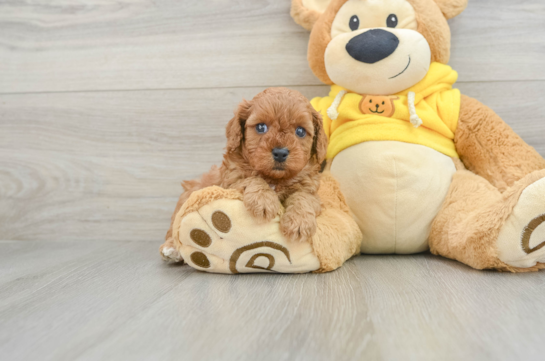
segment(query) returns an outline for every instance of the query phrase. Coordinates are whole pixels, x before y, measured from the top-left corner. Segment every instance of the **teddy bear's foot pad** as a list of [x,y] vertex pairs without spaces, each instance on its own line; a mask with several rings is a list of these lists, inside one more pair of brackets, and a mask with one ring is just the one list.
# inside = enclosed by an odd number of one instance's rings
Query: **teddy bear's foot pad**
[[208,272],[233,274],[242,273],[273,272],[286,273],[303,273],[317,270],[320,266],[319,260],[313,252],[312,246],[307,242],[289,242],[282,235],[279,229],[279,216],[272,221],[264,223],[252,217],[240,200],[226,199],[218,199],[207,204],[195,211],[184,216],[180,224],[178,235],[179,242],[178,251],[187,264],[196,269]]
[[545,263],[545,177],[528,186],[522,193],[512,213],[499,233],[498,242],[498,256],[500,260],[511,266],[523,268],[533,267],[538,263]]

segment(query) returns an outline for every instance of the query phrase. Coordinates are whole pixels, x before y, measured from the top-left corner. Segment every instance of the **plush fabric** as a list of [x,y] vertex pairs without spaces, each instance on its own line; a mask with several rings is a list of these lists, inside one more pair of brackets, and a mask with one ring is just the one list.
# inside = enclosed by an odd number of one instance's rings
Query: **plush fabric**
[[[498,258],[505,263],[521,268],[526,268],[533,267],[539,259],[539,252],[545,245],[543,241],[545,238],[545,227],[542,226],[545,221],[545,216],[542,212],[540,205],[545,203],[545,172],[541,171],[529,175],[530,182],[523,180],[522,183],[530,183],[526,188],[518,186],[519,189],[523,189],[515,206],[498,235]],[[519,243],[512,242],[513,239],[521,238],[522,248]],[[520,229],[524,230],[521,237]]]
[[[323,119],[325,132],[329,139],[329,144],[327,157],[331,159],[348,147],[367,141],[378,140],[394,140],[427,146],[440,152],[450,157],[458,157],[454,144],[454,134],[458,123],[460,104],[460,91],[452,88],[457,79],[457,73],[448,66],[438,63],[433,63],[427,75],[422,81],[410,88],[389,97],[393,104],[394,113],[388,118],[383,113],[369,114],[367,104],[373,104],[372,96],[366,96],[351,92],[344,95],[338,109],[338,117],[334,121],[329,118],[327,111],[340,91],[347,90],[339,86],[333,85],[329,96],[314,98],[311,102],[315,109],[321,113]],[[415,129],[411,123],[407,97],[409,92],[414,92],[416,97],[415,105],[417,114],[423,120],[423,125]],[[382,112],[382,103],[375,110]]]
[[[330,142],[328,152],[332,174],[336,177],[363,234],[362,252],[398,252],[398,234],[414,236],[412,251],[417,252],[429,245],[432,253],[457,260],[477,269],[493,269],[515,272],[534,271],[545,267],[545,242],[541,239],[545,232],[545,204],[542,199],[545,188],[545,160],[488,107],[451,89],[455,75],[444,90],[437,90],[427,97],[409,92],[427,81],[436,68],[451,69],[446,66],[450,56],[450,31],[447,20],[460,14],[467,5],[467,0],[385,0],[359,6],[360,0],[331,0],[328,6],[313,23],[308,48],[308,59],[311,70],[323,82],[332,85],[329,96],[313,99],[313,106],[321,112]],[[415,77],[420,69],[408,68],[411,74],[391,77],[394,71],[385,67],[392,55],[374,63],[353,54],[365,53],[366,49],[345,50],[343,46],[367,31],[376,31],[377,27],[398,37],[400,42],[411,41],[408,32],[417,31],[429,45],[431,66],[427,77],[416,85],[406,87],[404,82]],[[422,204],[430,204],[431,214],[415,206],[415,212],[426,220],[407,222],[398,218],[401,210],[410,202],[407,192]],[[398,20],[403,31],[379,18],[374,22],[365,19],[370,16],[384,17],[384,12],[407,14],[406,3],[412,6],[415,14]],[[457,171],[434,160],[441,152],[443,157],[451,156]],[[439,174],[441,187],[427,192],[427,180]],[[362,89],[353,79],[368,79],[372,91],[358,92],[355,88]],[[384,94],[385,87],[374,85],[387,75],[388,88],[399,90]],[[347,28],[353,16],[357,23],[377,24],[364,29],[357,26]],[[410,149],[423,146],[430,149],[426,156]],[[361,107],[363,100],[369,103],[380,115]],[[399,45],[397,50],[402,58],[407,50]],[[392,146],[397,142],[404,142],[407,146]],[[411,108],[411,97],[415,97],[415,107]],[[337,84],[331,84],[333,78],[342,80]],[[430,124],[430,113],[436,121]],[[424,105],[433,111],[425,112]]]
[[280,232],[280,220],[284,213],[283,207],[271,222],[261,222],[253,217],[244,206],[241,193],[236,190],[217,187],[208,187],[193,193],[176,214],[173,225],[173,234],[174,246],[185,262],[192,267],[206,272],[236,274],[243,273],[277,272],[282,273],[327,272],[340,267],[345,261],[360,251],[361,234],[357,225],[350,215],[348,208],[336,180],[326,171],[322,176],[318,194],[322,203],[322,212],[317,219],[318,229],[313,237],[302,242],[289,242]]
[[428,249],[428,238],[433,220],[441,208],[450,186],[452,177],[456,170],[451,158],[426,146],[395,141],[364,141],[341,152],[332,160],[331,173],[338,181],[342,191],[347,197],[347,203],[362,233],[361,249],[363,253],[374,254],[396,253],[401,254],[419,253]]
[[291,7],[290,15],[295,19],[298,24],[307,30],[311,30],[316,20],[320,17],[320,13],[314,10],[303,5],[303,0],[294,0]]
[[[425,77],[430,67],[431,49],[424,36],[416,31],[418,27],[415,10],[406,0],[384,0],[382,1],[347,1],[339,10],[330,26],[330,34],[331,38],[323,56],[323,61],[329,78],[334,83],[361,94],[390,95],[413,86]],[[385,28],[389,20],[392,27]],[[405,71],[410,65],[411,71]]]
[[529,173],[545,168],[545,160],[539,155],[535,149],[527,145],[497,114],[477,100],[466,96],[462,96],[459,125],[455,135],[454,141],[458,152],[467,169],[485,178],[502,192]]
[[445,18],[450,19],[455,17],[463,12],[467,6],[468,2],[467,0],[434,0],[439,7]]
[[[431,61],[447,64],[450,58],[451,36],[450,29],[447,21],[437,3],[432,0],[407,0],[414,8],[417,14],[418,27],[417,31],[425,37],[430,47],[432,56]],[[442,0],[442,3],[452,2],[450,0]],[[461,0],[464,2],[467,4],[467,0]],[[460,2],[460,0],[452,0],[456,1]]]
[[209,187],[194,193],[174,216],[172,237],[168,245],[177,249],[161,248],[165,258],[179,253],[193,267],[203,271],[229,273],[262,272],[327,272],[338,268],[349,258],[358,253],[412,253],[430,249],[434,254],[460,261],[473,268],[515,272],[537,271],[545,266],[545,160],[519,137],[492,110],[452,88],[458,74],[447,65],[450,54],[450,32],[447,20],[461,13],[467,4],[465,0],[305,0],[293,0],[291,14],[295,21],[311,31],[307,57],[311,69],[322,82],[333,85],[329,96],[313,99],[312,104],[324,117],[324,130],[329,138],[328,159],[318,193],[322,206],[315,235],[298,243],[285,240],[279,226],[285,210],[281,209],[271,222],[257,222],[245,208],[238,191]]
[[[331,0],[329,5],[319,18],[315,19],[314,13],[312,22],[304,21],[301,15],[308,16],[309,11],[298,5],[297,0],[292,3],[292,14],[296,22],[303,22],[307,24],[306,28],[313,24],[309,42],[308,55],[308,59],[310,67],[314,74],[325,84],[333,84],[327,72],[323,56],[328,45],[331,40],[331,26],[336,15],[339,10],[348,0]],[[407,0],[415,8],[418,25],[418,32],[424,35],[430,46],[431,52],[431,61],[447,64],[450,58],[450,29],[440,7],[431,0]],[[459,4],[455,9],[461,12],[465,7],[463,3],[467,4],[467,0],[456,0]],[[441,1],[446,12],[450,15],[456,13],[448,8],[448,0]]]
[[[430,248],[432,253],[457,260],[477,269],[495,269],[503,271],[520,272],[534,271],[545,268],[543,253],[523,254],[514,253],[513,249],[521,249],[519,237],[523,228],[518,228],[507,225],[507,229],[511,236],[506,238],[504,243],[498,243],[498,236],[501,232],[505,233],[504,226],[512,214],[523,193],[527,187],[537,182],[542,192],[545,181],[545,171],[538,171],[529,174],[517,182],[510,188],[502,193],[483,178],[463,168],[463,164],[459,163],[458,170],[454,176],[449,192],[442,207],[433,224],[430,236]],[[499,258],[498,254],[504,255],[504,260],[510,261],[510,265]],[[535,211],[535,206],[539,206],[538,202],[527,209]],[[543,211],[541,206],[538,213]],[[517,267],[523,264],[526,267]]]

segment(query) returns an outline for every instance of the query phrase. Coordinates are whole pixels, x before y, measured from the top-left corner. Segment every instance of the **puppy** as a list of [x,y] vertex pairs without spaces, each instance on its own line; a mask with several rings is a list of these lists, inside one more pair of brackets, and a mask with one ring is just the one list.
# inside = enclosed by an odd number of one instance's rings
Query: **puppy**
[[162,256],[171,259],[182,260],[178,255],[173,255],[172,224],[178,211],[193,192],[212,185],[241,190],[245,206],[253,216],[263,221],[270,221],[276,216],[282,203],[286,210],[280,222],[280,230],[289,241],[300,241],[312,236],[316,231],[316,217],[320,214],[321,206],[317,193],[320,181],[320,167],[326,156],[327,146],[327,139],[323,130],[321,116],[312,107],[308,100],[299,92],[285,88],[269,88],[255,96],[251,101],[242,100],[226,128],[227,144],[221,168],[214,167],[199,179],[182,182],[184,191],[180,197],[173,215],[170,228],[166,236],[166,241],[161,248]]

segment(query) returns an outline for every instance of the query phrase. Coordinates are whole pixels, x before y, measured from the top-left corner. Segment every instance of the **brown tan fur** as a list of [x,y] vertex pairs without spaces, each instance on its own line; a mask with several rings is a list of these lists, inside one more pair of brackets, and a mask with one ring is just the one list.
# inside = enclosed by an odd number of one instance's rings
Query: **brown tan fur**
[[317,220],[317,231],[311,241],[314,251],[320,262],[320,268],[314,272],[319,273],[328,272],[337,269],[347,260],[353,256],[360,253],[362,233],[350,214],[350,211],[342,194],[338,183],[328,171],[324,171],[321,180],[321,185],[318,193],[323,205],[322,212]]
[[307,30],[311,30],[316,20],[320,17],[319,13],[313,10],[309,10],[305,9],[303,5],[302,0],[294,0],[291,7],[290,14],[295,21],[301,26]]
[[[525,269],[508,266],[498,259],[495,244],[500,230],[516,205],[523,190],[534,182],[545,177],[545,161],[533,148],[528,145],[497,115],[490,109],[476,100],[462,95],[459,123],[455,135],[454,142],[461,161],[456,160],[458,171],[454,177],[445,203],[434,221],[429,241],[433,253],[460,261],[478,269],[493,268],[501,271],[522,272],[534,271],[545,267],[542,263]],[[416,11],[417,31],[422,34],[430,45],[432,62],[448,63],[450,56],[450,31],[447,20],[460,14],[467,7],[467,0],[407,0]],[[326,10],[318,16],[304,8],[300,0],[292,0],[292,15],[298,23],[304,22],[307,29],[312,28],[308,49],[308,59],[311,70],[324,84],[333,84],[326,71],[324,55],[331,38],[331,25],[337,13],[347,0],[331,0]]]
[[517,203],[521,193],[526,187],[545,176],[545,161],[533,148],[528,145],[493,111],[476,100],[466,96],[462,96],[459,124],[455,134],[455,145],[461,160],[456,162],[458,170],[454,177],[445,202],[434,222],[430,236],[430,248],[433,253],[460,261],[477,269],[496,269],[501,271],[520,272],[536,271],[545,268],[545,263],[528,268],[518,268],[509,266],[498,259],[495,244],[501,228]]
[[529,146],[492,110],[473,98],[462,96],[461,108],[459,122],[455,135],[455,143],[457,151],[467,169],[483,177],[502,192],[520,179],[534,171],[545,169],[545,161],[534,148]]
[[[330,4],[323,14],[315,22],[311,32],[310,37],[307,56],[310,67],[316,77],[326,84],[332,84],[332,82],[328,75],[325,67],[324,56],[327,46],[331,40],[331,29],[332,23],[336,14],[341,7],[347,0],[332,0]],[[301,10],[302,14],[305,10]]]
[[[327,139],[323,131],[321,117],[311,106],[307,99],[299,92],[283,88],[270,88],[255,96],[252,101],[244,101],[239,104],[234,116],[229,122],[226,128],[227,146],[221,167],[214,167],[199,179],[182,182],[184,190],[179,199],[171,220],[171,226],[166,235],[166,242],[161,248],[172,246],[172,226],[177,213],[193,192],[211,186],[219,186],[226,189],[234,189],[242,192],[244,204],[252,215],[266,222],[277,216],[282,203],[286,210],[280,222],[280,230],[290,240],[305,240],[315,234],[317,225],[315,221],[321,210],[320,200],[317,194],[320,183],[320,170],[327,148]],[[289,155],[285,163],[280,164],[274,161],[271,151],[276,147],[289,149]],[[268,127],[266,134],[259,134],[256,130],[256,126],[264,122]],[[303,138],[297,136],[295,132],[298,127],[303,127],[307,133]]]
[[[292,4],[292,15],[297,22],[303,22],[308,26],[313,23],[312,31],[310,37],[308,49],[308,59],[310,67],[314,74],[325,84],[333,84],[326,71],[324,59],[324,53],[331,39],[331,29],[332,23],[339,9],[345,4],[347,0],[332,0],[326,11],[320,17],[316,19],[314,13],[304,9],[295,0]],[[426,39],[430,45],[432,57],[431,62],[448,63],[450,56],[450,43],[451,35],[447,20],[443,14],[441,8],[437,6],[430,6],[431,0],[408,0],[414,8],[417,14],[418,30]],[[457,4],[452,3],[445,0],[441,2],[444,10],[450,17],[454,17],[465,8],[466,0],[456,0]]]
[[457,260],[477,269],[496,269],[501,271],[520,272],[534,271],[545,268],[545,264],[538,263],[536,266],[528,268],[518,268],[507,265],[498,259],[495,245],[500,229],[511,213],[524,189],[531,184],[545,176],[545,170],[530,173],[516,182],[508,189],[502,193],[485,179],[464,168],[460,161],[456,160],[458,170],[454,176],[449,192],[440,212],[434,221],[430,236],[430,249],[432,253]]
[[[360,253],[361,235],[359,228],[351,216],[349,209],[341,192],[338,183],[327,169],[322,175],[318,194],[322,203],[321,213],[317,218],[317,233],[309,240],[320,263],[320,268],[313,272],[320,273],[332,271],[338,268],[348,259]],[[178,213],[171,228],[173,234],[167,241],[169,247],[179,248],[179,237],[178,232],[182,220],[185,216],[218,199],[224,199],[243,200],[243,195],[237,190],[231,189],[227,190],[217,186],[212,186],[200,191],[197,196],[189,197]],[[283,207],[278,215],[282,216]]]

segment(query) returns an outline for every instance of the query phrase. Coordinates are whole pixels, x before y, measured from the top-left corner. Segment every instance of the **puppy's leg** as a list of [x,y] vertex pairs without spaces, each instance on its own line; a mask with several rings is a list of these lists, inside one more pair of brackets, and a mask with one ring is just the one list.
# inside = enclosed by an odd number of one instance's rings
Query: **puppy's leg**
[[181,183],[184,191],[180,196],[174,211],[171,217],[171,223],[168,231],[165,237],[165,242],[160,247],[160,254],[164,261],[183,262],[183,259],[174,246],[174,241],[172,237],[172,229],[175,218],[180,209],[193,192],[209,186],[220,184],[221,174],[220,169],[214,165],[209,172],[204,174],[200,179],[185,181]]
[[277,195],[267,183],[262,178],[256,177],[249,177],[230,188],[242,189],[243,193],[243,201],[246,208],[254,217],[263,221],[268,222],[275,218],[279,211],[281,205]]
[[296,192],[289,197],[285,202],[286,212],[282,217],[280,223],[280,230],[287,239],[291,241],[306,241],[316,233],[317,225],[316,217],[320,214],[321,208],[320,200],[317,195],[305,192]]

